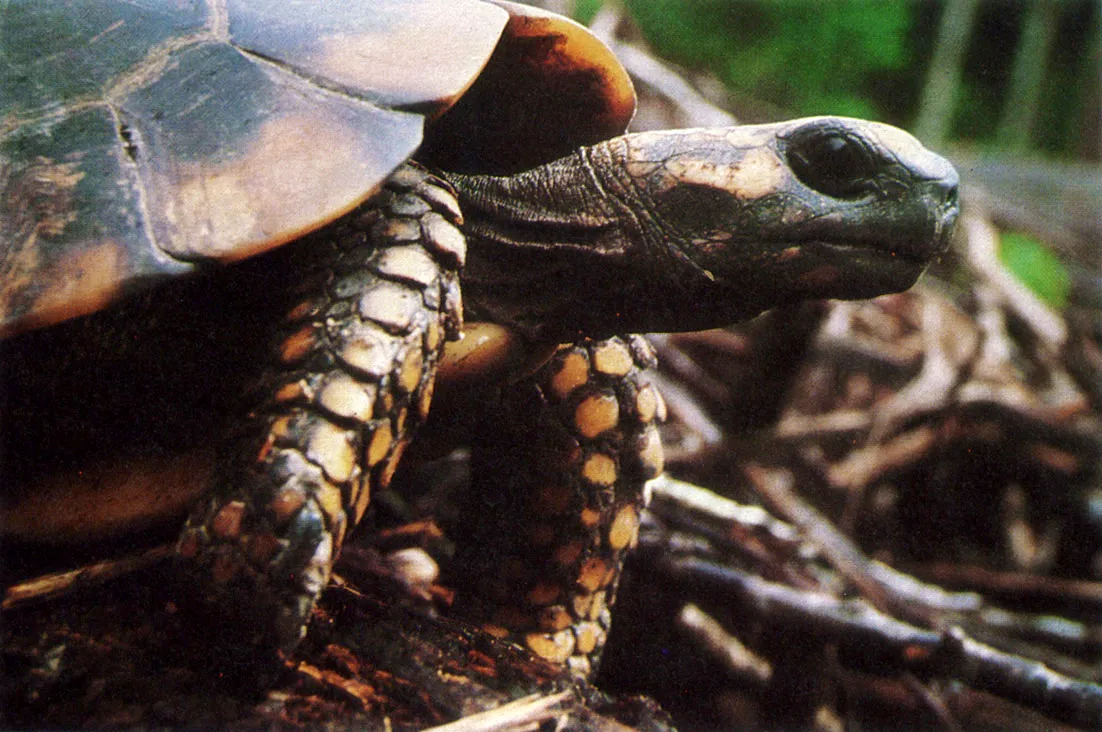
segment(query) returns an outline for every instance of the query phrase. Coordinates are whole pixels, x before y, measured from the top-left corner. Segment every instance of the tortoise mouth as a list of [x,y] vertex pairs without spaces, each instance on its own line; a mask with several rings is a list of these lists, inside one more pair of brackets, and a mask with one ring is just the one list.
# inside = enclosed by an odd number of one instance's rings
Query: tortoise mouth
[[903,246],[885,247],[883,241],[835,241],[813,240],[799,244],[802,255],[806,257],[804,278],[807,285],[813,285],[815,279],[819,279],[825,296],[858,299],[890,292],[898,292],[911,287],[933,259],[930,253],[918,253]]

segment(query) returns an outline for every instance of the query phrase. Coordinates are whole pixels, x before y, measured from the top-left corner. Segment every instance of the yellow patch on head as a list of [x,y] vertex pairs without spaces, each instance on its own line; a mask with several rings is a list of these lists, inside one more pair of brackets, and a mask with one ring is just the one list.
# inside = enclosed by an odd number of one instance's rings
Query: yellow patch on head
[[769,148],[758,148],[747,151],[735,165],[719,163],[703,158],[678,158],[668,161],[665,167],[670,179],[670,188],[684,184],[710,187],[728,192],[738,198],[746,200],[759,198],[779,190],[785,182],[789,173],[782,160]]

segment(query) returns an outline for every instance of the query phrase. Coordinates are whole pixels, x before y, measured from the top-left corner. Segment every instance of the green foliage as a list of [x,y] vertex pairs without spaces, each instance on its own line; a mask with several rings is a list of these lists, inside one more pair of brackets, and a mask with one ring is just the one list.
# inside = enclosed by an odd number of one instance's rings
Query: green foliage
[[1066,306],[1071,284],[1068,270],[1052,252],[1040,241],[1026,234],[1014,232],[1001,234],[999,256],[1004,266],[1034,293],[1051,307],[1062,309]]
[[718,74],[731,88],[799,114],[837,114],[881,118],[898,116],[898,109],[880,109],[865,96],[865,88],[879,72],[903,70],[910,60],[907,39],[912,21],[912,3],[883,0],[847,0],[843,2],[821,2],[814,0],[626,0],[626,5],[660,55],[691,67],[707,68]]

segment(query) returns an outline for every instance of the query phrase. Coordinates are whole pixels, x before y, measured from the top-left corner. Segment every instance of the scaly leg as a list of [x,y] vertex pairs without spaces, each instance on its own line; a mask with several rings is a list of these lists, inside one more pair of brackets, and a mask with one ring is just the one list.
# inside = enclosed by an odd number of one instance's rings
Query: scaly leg
[[657,428],[665,410],[659,394],[643,372],[654,364],[653,352],[643,338],[584,341],[560,348],[551,361],[533,376],[507,388],[486,419],[472,455],[472,494],[456,565],[472,590],[459,596],[459,609],[497,634],[513,638],[543,658],[566,664],[579,677],[589,677],[596,666],[609,628],[611,606],[626,553],[635,543],[646,481],[662,472],[662,450]]
[[301,298],[279,326],[271,362],[254,390],[253,407],[225,444],[211,495],[194,510],[178,542],[179,555],[191,561],[214,600],[256,619],[254,643],[290,649],[300,640],[346,534],[364,516],[372,491],[388,484],[414,431],[427,415],[436,367],[444,342],[457,334],[462,320],[457,275],[466,251],[457,204],[447,186],[418,168],[406,167],[397,172],[372,200],[337,224],[299,244],[295,261],[303,270]]

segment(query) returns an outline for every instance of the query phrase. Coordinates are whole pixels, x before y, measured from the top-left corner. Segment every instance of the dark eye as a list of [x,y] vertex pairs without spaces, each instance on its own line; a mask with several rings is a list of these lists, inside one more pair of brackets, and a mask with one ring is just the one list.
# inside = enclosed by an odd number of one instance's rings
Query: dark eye
[[832,131],[815,133],[792,141],[786,151],[792,171],[799,180],[809,187],[826,195],[838,198],[851,198],[861,195],[874,187],[872,177],[875,173],[873,160],[864,146],[852,138]]

